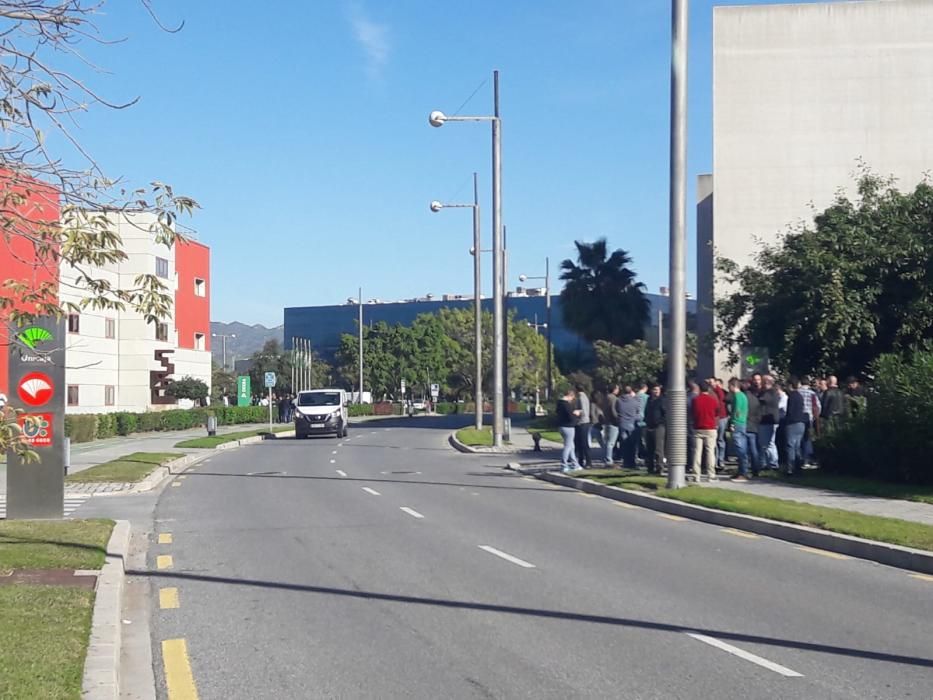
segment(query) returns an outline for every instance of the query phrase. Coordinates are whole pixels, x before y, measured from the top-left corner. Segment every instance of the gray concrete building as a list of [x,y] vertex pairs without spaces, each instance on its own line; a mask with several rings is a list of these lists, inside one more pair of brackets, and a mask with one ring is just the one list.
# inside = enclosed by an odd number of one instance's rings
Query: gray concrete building
[[[811,220],[814,212],[827,208],[841,187],[851,191],[860,161],[879,174],[895,176],[901,189],[912,189],[933,167],[933,0],[869,0],[852,2],[718,7],[714,9],[713,66],[713,174],[701,176],[698,187],[697,231],[698,329],[702,335],[715,332],[711,301],[725,290],[712,269],[714,254],[749,264],[760,241],[774,242],[791,226]],[[714,371],[728,373],[723,352],[701,351],[699,371],[705,377]]]

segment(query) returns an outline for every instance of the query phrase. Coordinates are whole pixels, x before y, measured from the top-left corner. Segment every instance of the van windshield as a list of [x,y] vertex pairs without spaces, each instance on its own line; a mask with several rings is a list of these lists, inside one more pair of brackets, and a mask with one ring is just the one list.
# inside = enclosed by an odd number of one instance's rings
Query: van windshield
[[298,406],[334,406],[340,404],[340,396],[339,392],[315,392],[311,393],[300,393],[298,397]]

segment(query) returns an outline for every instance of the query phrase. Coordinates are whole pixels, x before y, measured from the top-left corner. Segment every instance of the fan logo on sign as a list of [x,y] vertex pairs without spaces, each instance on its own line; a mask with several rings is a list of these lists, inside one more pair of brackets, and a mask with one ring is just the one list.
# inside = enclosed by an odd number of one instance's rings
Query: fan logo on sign
[[[28,327],[16,335],[16,339],[23,345],[30,350],[36,352],[42,352],[37,346],[49,341],[54,341],[54,337],[52,333],[46,329],[39,327]],[[20,353],[21,360],[26,362],[47,363],[52,363],[52,358],[45,354],[32,354],[25,352]]]
[[19,397],[22,402],[30,406],[41,406],[47,403],[52,397],[54,393],[54,386],[51,379],[45,374],[40,372],[30,372],[23,377],[18,384],[17,391]]

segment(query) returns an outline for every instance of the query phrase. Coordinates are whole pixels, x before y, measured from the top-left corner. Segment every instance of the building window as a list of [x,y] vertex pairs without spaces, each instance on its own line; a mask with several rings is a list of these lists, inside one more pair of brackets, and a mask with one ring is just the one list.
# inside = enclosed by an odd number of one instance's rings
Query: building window
[[195,278],[194,283],[194,292],[196,296],[201,297],[206,297],[206,283],[204,279],[199,278]]
[[67,385],[67,406],[75,406],[79,405],[79,389],[78,385]]
[[80,332],[80,318],[78,314],[68,314],[67,326],[68,332],[76,334]]
[[115,386],[111,385],[105,385],[105,400],[104,402],[106,406],[111,406],[115,405]]
[[168,341],[168,325],[165,323],[156,323],[156,340],[161,341]]
[[194,333],[194,349],[201,351],[205,350],[205,333]]
[[169,276],[169,260],[159,257],[155,257],[156,276],[158,277],[167,279]]
[[116,336],[116,320],[108,317],[105,321],[105,337],[109,339],[114,339]]

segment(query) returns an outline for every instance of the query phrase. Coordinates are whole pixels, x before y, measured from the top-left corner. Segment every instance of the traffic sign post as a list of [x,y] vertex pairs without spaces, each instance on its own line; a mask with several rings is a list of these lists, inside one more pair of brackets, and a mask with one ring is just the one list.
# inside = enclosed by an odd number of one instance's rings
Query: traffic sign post
[[430,388],[431,392],[432,400],[432,412],[433,414],[439,395],[439,385],[436,383],[432,383]]
[[276,376],[275,372],[264,372],[264,384],[268,392],[269,416],[269,432],[272,433],[273,413],[273,406],[272,389],[276,383]]
[[8,347],[9,404],[22,411],[17,419],[28,447],[40,457],[38,462],[25,463],[13,450],[7,452],[7,519],[59,519],[63,517],[64,494],[64,420],[65,398],[65,320],[43,316],[17,333]]

